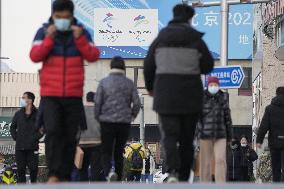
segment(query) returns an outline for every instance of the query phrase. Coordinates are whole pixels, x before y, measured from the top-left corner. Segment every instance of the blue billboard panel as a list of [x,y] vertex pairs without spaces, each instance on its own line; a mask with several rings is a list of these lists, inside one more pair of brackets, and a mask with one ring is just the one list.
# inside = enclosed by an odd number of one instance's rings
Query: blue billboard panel
[[[252,5],[230,5],[229,22],[229,32],[228,51],[228,55],[229,59],[252,59],[252,52],[253,46],[252,40],[253,33],[252,24],[253,20],[252,9],[253,9]],[[221,24],[220,7],[211,7],[207,8],[197,8],[197,13],[193,20],[193,26],[199,30],[205,33],[204,38],[209,48],[213,54],[215,58],[219,59],[220,53],[220,42]]]
[[[103,0],[73,0],[76,6],[75,16],[80,22],[84,24],[93,35],[96,44],[96,37],[94,29],[97,21],[95,17],[96,13],[96,9],[110,9],[110,14],[105,15],[111,15],[114,9],[141,9],[150,9],[158,11],[158,18],[156,27],[160,30],[167,25],[172,18],[172,9],[176,4],[181,3],[181,0]],[[252,13],[253,9],[252,5],[235,5],[230,6],[229,23],[229,59],[252,59],[252,20],[253,22]],[[220,11],[220,7],[216,6],[217,7],[199,8],[196,9],[196,14],[193,20],[193,26],[198,30],[205,33],[204,39],[208,45],[211,52],[215,59],[219,59],[220,53],[220,28],[221,22]],[[114,43],[113,41],[107,45],[99,39],[100,43],[98,45],[101,51],[101,58],[111,58],[116,55],[119,55],[125,58],[144,58],[146,55],[150,44],[141,42],[141,45],[134,43],[133,39],[123,38],[127,41],[131,41],[130,45],[128,46],[123,43]],[[119,31],[119,34],[106,37],[106,39],[115,39],[120,36],[123,36],[121,30],[102,30],[101,32],[117,33]],[[144,16],[146,15],[137,15],[138,18],[152,19]],[[131,23],[125,23],[124,27],[133,24]],[[135,34],[132,32],[142,32],[140,31],[135,31],[131,30],[131,34]],[[120,20],[119,16],[116,20]],[[119,25],[118,21],[115,25]],[[148,35],[148,40],[151,38]],[[148,41],[143,39],[141,41]]]

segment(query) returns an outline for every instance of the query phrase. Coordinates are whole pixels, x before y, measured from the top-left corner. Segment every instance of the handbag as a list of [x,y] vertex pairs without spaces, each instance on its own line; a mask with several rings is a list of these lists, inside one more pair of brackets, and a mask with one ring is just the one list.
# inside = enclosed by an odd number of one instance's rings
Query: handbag
[[84,156],[84,151],[80,148],[82,147],[77,146],[76,149],[75,157],[74,159],[74,163],[77,169],[82,169],[83,160]]

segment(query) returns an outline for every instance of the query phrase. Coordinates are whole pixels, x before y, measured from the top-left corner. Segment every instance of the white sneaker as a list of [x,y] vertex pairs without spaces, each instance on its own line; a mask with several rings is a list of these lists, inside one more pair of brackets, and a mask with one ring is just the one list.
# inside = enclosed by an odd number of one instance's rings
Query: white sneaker
[[170,175],[167,180],[166,182],[169,183],[178,183],[178,178],[176,176]]
[[110,182],[116,182],[118,178],[118,177],[117,173],[113,172],[110,172],[107,179],[109,183]]

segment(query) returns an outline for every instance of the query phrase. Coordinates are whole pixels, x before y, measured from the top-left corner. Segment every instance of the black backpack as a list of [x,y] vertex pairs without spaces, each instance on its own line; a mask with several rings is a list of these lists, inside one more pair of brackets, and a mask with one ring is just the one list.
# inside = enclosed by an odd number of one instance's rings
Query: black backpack
[[140,153],[140,151],[142,147],[141,145],[138,149],[135,149],[130,146],[130,147],[132,150],[133,151],[132,154],[131,159],[130,157],[131,167],[133,169],[142,169],[143,167],[143,159]]

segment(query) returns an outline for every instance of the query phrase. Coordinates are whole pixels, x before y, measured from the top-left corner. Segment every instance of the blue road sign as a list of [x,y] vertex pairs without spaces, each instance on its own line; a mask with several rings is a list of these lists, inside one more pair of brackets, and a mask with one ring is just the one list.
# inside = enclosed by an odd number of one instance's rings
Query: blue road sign
[[242,84],[245,77],[244,71],[243,70],[241,66],[228,66],[224,67],[215,67],[213,71],[209,74],[206,76],[206,84],[208,80],[207,79],[209,76],[213,76],[219,78],[220,82],[220,88],[225,89],[236,88],[240,88]]

